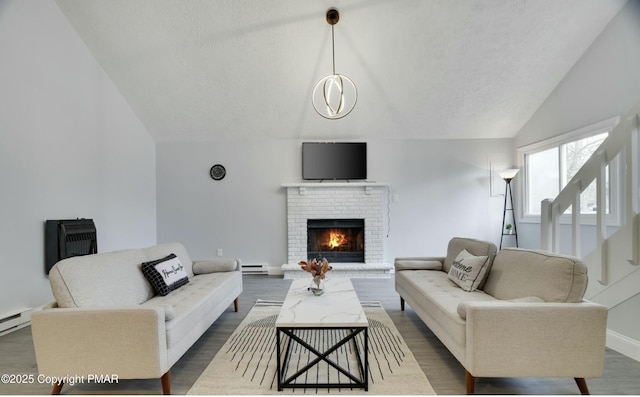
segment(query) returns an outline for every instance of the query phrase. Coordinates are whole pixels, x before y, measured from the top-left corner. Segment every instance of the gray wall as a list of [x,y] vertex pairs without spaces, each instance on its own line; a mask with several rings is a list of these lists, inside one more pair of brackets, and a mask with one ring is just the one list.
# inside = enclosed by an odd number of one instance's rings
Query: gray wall
[[[246,263],[267,263],[271,266],[280,266],[287,261],[286,193],[280,184],[301,182],[301,140],[264,140],[197,143],[161,143],[157,145],[158,223],[158,242],[183,241],[194,258],[215,257],[217,248],[222,248],[224,256],[239,257]],[[499,242],[503,197],[490,197],[488,163],[489,155],[511,156],[511,140],[379,140],[368,141],[368,180],[389,184],[391,197],[396,194],[399,200],[389,203],[386,224],[385,261],[391,264],[395,256],[420,255],[444,255],[448,240],[454,236],[467,236]],[[224,164],[228,175],[221,181],[213,181],[208,174],[210,167],[217,163]]]
[[0,244],[2,255],[0,286],[0,314],[22,307],[36,307],[52,301],[49,283],[44,271],[44,223],[45,219],[93,218],[97,225],[99,251],[107,251],[126,247],[152,245],[156,242],[155,173],[155,146],[151,137],[73,30],[53,1],[0,1],[0,155]]
[[[624,115],[640,98],[640,0],[631,0],[598,38],[518,134],[515,139],[516,146],[519,147],[567,132],[618,115]],[[640,330],[637,320],[631,321],[636,326],[630,326],[630,319],[637,319],[640,297],[636,297],[612,309],[609,315],[609,328],[635,340],[640,346]],[[522,246],[538,248],[540,241],[540,223],[521,224],[519,228]],[[581,246],[585,249],[593,244],[596,237],[592,227],[583,227]],[[570,238],[562,238],[565,243],[562,251],[567,252]],[[561,230],[569,234],[569,228],[565,227]]]

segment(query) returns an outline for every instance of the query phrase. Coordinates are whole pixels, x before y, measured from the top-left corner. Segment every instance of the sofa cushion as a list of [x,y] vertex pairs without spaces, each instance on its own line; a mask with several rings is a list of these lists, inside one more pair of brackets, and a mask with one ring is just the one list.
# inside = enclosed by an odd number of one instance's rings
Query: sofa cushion
[[158,307],[162,309],[164,313],[164,318],[165,322],[173,320],[176,316],[176,311],[174,307],[168,304],[159,304],[154,302],[153,299],[142,304],[142,306],[153,306]]
[[[475,239],[455,237],[451,239],[448,245],[447,252],[443,265],[443,270],[448,273],[454,260],[463,249],[465,249],[474,256],[488,256],[488,267],[486,271],[490,272],[493,260],[497,251],[496,245],[490,242]],[[480,283],[479,288],[482,289],[484,281]]]
[[163,296],[189,282],[186,271],[180,261],[175,254],[172,253],[167,256],[153,261],[142,263],[141,270],[154,289],[156,293]]
[[164,309],[165,315],[165,321],[169,321],[173,320],[176,316],[176,311],[174,307],[169,305],[162,305],[160,306]]
[[[534,296],[530,297],[526,297],[509,300],[509,302],[522,303],[537,303],[544,302],[542,299]],[[469,302],[462,302],[458,304],[457,310],[458,314],[461,318],[466,320],[467,309]],[[493,302],[504,302],[502,301],[496,300]]]
[[491,301],[496,299],[480,290],[466,292],[449,280],[446,273],[442,271],[422,270],[407,270],[398,272],[395,276],[398,283],[401,283],[408,296],[404,296],[407,301],[416,302],[422,312],[427,312],[432,319],[442,328],[447,330],[447,338],[461,348],[458,351],[462,352],[466,342],[466,323],[457,313],[458,303],[472,301]]
[[166,323],[167,347],[171,349],[181,342],[183,336],[191,332],[194,326],[200,322],[219,304],[224,301],[224,297],[231,296],[238,283],[233,280],[241,280],[242,276],[240,272],[219,272],[194,276],[190,283],[176,290],[165,296],[156,296],[148,301],[144,305],[161,306],[169,305],[175,309],[175,317]]
[[51,270],[49,274],[49,279],[54,297],[60,308],[121,306],[126,305],[139,305],[154,296],[154,291],[141,272],[141,263],[148,259],[141,250],[130,249],[119,251],[68,258],[57,263]]
[[464,290],[470,292],[476,290],[485,277],[488,264],[488,256],[474,256],[464,249],[458,255],[453,262],[450,270],[448,273],[448,278]]
[[550,253],[542,251],[513,248],[507,248],[500,251],[495,257],[492,268],[484,286],[484,291],[498,299],[507,300],[529,296],[536,296],[547,302],[565,302],[576,303],[581,302],[588,283],[587,269],[584,263],[577,258]]

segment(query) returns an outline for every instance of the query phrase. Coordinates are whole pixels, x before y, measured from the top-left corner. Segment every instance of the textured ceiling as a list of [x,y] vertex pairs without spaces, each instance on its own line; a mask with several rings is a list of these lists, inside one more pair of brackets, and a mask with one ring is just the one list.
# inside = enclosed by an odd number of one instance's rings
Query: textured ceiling
[[[56,0],[60,8],[157,142],[279,138],[287,139],[466,138],[510,138],[517,133],[624,4],[626,0],[333,0],[66,0]],[[340,120],[326,120],[315,113],[310,100],[314,83],[331,72],[331,28],[324,18],[327,8],[336,7],[340,12],[340,21],[335,27],[336,72],[349,76],[358,87],[359,99],[352,113]]]

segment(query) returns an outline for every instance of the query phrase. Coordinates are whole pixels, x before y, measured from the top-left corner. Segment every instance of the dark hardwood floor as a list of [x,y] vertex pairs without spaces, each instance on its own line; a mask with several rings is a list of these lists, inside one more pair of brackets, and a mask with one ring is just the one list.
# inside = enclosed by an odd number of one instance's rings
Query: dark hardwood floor
[[[400,311],[399,298],[394,289],[394,279],[353,279],[353,283],[361,300],[376,300],[381,301],[435,390],[439,394],[459,395],[466,393],[464,369],[408,306],[404,312]],[[240,298],[240,312],[235,314],[231,305],[227,310],[171,369],[172,394],[185,394],[250,309],[258,298],[278,300],[284,299],[291,281],[277,277],[252,275],[244,277],[244,291]],[[609,395],[629,395],[640,394],[640,363],[607,349],[604,372],[601,377],[586,380],[592,394]],[[580,393],[572,378],[484,378],[477,381],[475,394],[536,394],[575,395]],[[30,326],[0,337],[0,374],[38,374],[31,336]],[[63,394],[161,394],[160,379],[146,380],[121,380],[116,384],[88,384],[64,385]],[[51,386],[42,384],[0,384],[0,395],[47,394],[51,393]]]

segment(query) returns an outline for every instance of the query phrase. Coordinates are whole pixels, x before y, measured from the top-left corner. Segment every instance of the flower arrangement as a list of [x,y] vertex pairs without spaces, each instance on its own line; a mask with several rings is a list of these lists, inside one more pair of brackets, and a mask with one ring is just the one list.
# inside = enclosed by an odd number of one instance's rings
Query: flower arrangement
[[324,258],[320,259],[321,260],[314,259],[308,262],[306,261],[301,261],[298,263],[304,271],[311,273],[315,287],[309,288],[316,296],[322,294],[323,290],[321,283],[325,276],[328,271],[332,270],[332,266],[330,266],[328,261]]

